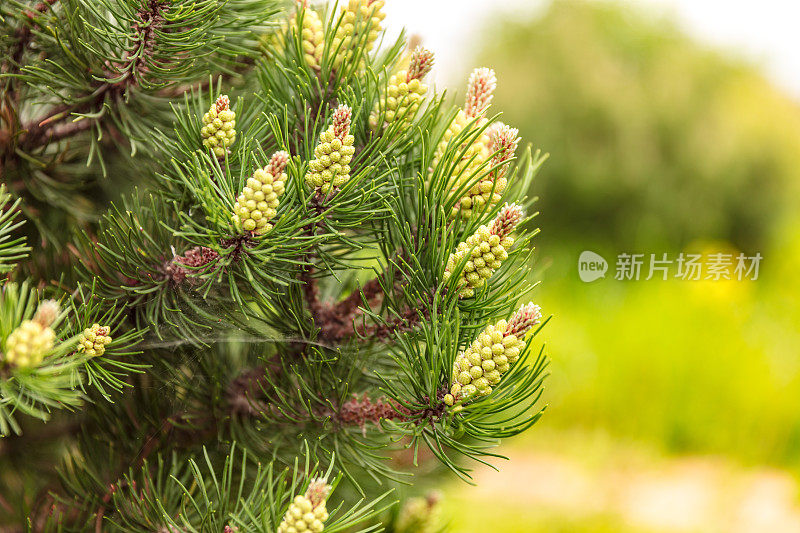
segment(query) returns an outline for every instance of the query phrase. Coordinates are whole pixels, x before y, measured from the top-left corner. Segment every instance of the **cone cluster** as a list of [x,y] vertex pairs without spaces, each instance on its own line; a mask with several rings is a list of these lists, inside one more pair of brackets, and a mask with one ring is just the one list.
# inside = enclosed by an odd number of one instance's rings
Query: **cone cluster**
[[[308,6],[308,0],[297,0],[297,10],[289,17],[288,21],[284,21],[279,31],[263,38],[265,43],[274,43],[276,52],[280,53],[284,51],[287,37],[291,28],[298,32],[301,42],[301,46],[305,62],[312,68],[319,69],[324,45],[324,24],[319,14]],[[298,19],[302,18],[302,22]]]
[[332,188],[338,188],[345,184],[350,178],[350,163],[354,150],[354,138],[350,133],[351,109],[346,105],[340,105],[334,113],[331,126],[321,134],[320,140],[314,152],[315,158],[309,164],[309,169],[305,176],[306,183],[324,193],[330,192]]
[[408,123],[414,118],[429,87],[421,81],[432,68],[434,60],[433,53],[421,47],[417,47],[413,53],[407,70],[401,70],[391,76],[381,100],[377,103],[369,119],[372,130],[377,131],[382,124],[379,124],[381,111],[384,111],[382,127],[388,127],[396,121]]
[[[451,175],[458,178],[454,180],[452,190],[458,190],[462,185],[490,155],[488,147],[490,140],[485,131],[476,139],[468,145],[464,143],[457,145],[453,142],[474,120],[474,128],[482,128],[486,123],[486,119],[482,117],[468,117],[463,110],[459,110],[457,114],[444,133],[443,138],[437,147],[433,161],[434,168],[445,158],[445,154],[450,150],[457,151],[460,159],[456,161],[453,170],[448,169]],[[460,208],[457,204],[453,212],[454,216],[459,212]],[[459,154],[464,151],[463,157]]]
[[221,95],[205,114],[202,119],[203,125],[201,129],[202,143],[204,147],[212,150],[216,157],[221,158],[225,156],[229,152],[228,148],[234,143],[236,137],[235,124],[235,114],[230,108],[230,102],[227,95]]
[[93,324],[90,328],[86,328],[79,337],[78,347],[78,351],[86,354],[91,357],[103,355],[105,352],[105,347],[113,341],[110,335],[110,328],[107,326],[101,326],[98,324]]
[[492,167],[498,167],[492,173],[499,179],[505,176],[508,168],[509,167],[502,165],[514,157],[520,139],[518,136],[519,130],[511,127],[499,122],[495,122],[488,130],[490,141],[489,148],[493,154]]
[[252,232],[258,235],[264,234],[273,227],[269,221],[276,216],[279,203],[279,197],[284,194],[287,176],[285,171],[290,155],[284,151],[274,153],[267,167],[256,170],[252,177],[248,179],[245,186],[235,202],[232,219],[237,229]]
[[451,217],[469,218],[487,203],[497,203],[506,183],[497,183],[493,175],[473,185],[464,193],[464,187],[473,181],[479,168],[491,158],[493,154],[491,129],[487,128],[475,139],[468,143],[454,144],[454,140],[470,125],[477,129],[484,128],[488,121],[485,115],[491,102],[496,84],[496,77],[493,70],[486,68],[478,68],[473,71],[469,79],[465,104],[448,127],[434,155],[433,165],[435,168],[448,152],[454,152],[460,158],[449,172],[452,177],[451,191],[462,196],[452,209]]
[[514,245],[514,240],[511,234],[517,224],[523,217],[522,209],[515,204],[504,206],[490,225],[483,225],[465,241],[459,244],[455,252],[450,254],[444,273],[444,282],[448,281],[463,263],[464,267],[458,275],[456,287],[460,299],[474,296],[476,290],[480,289],[491,276],[502,264],[508,258],[508,250]]
[[342,7],[341,20],[337,28],[330,48],[336,53],[333,66],[338,69],[343,65],[352,61],[359,47],[363,47],[367,53],[372,50],[382,29],[381,24],[386,15],[382,10],[385,4],[385,0],[349,0],[346,6]]
[[507,185],[507,180],[505,176],[507,169],[503,164],[514,156],[519,139],[517,135],[519,130],[507,126],[501,123],[496,123],[485,130],[485,137],[489,139],[480,155],[475,161],[474,167],[480,164],[486,157],[493,154],[491,165],[497,168],[486,174],[476,182],[472,186],[454,207],[451,215],[454,217],[459,215],[466,219],[471,218],[476,212],[480,213],[488,203],[489,207],[498,204]]
[[501,320],[493,325],[488,325],[466,350],[458,354],[454,363],[450,393],[445,395],[444,401],[448,406],[487,396],[492,392],[492,387],[497,385],[518,359],[525,346],[524,335],[541,320],[541,311],[538,305],[528,304],[521,307],[509,321]]
[[24,368],[34,367],[39,365],[47,353],[54,347],[55,333],[50,326],[55,320],[59,313],[59,305],[53,300],[46,300],[40,304],[33,319],[24,321],[10,333],[5,342],[3,359],[6,363],[15,365]]
[[309,67],[319,69],[324,47],[324,26],[321,18],[317,12],[307,7],[301,1],[302,15],[302,25],[298,25],[298,21],[299,13],[293,14],[290,23],[295,27],[297,27],[300,34],[302,50],[304,55],[304,59]]
[[321,533],[324,529],[324,523],[328,518],[325,501],[330,488],[322,479],[312,481],[305,495],[299,495],[295,497],[278,528],[278,533],[300,533],[304,532]]
[[492,69],[484,67],[474,69],[468,81],[467,94],[465,100],[464,111],[467,117],[471,118],[484,116],[491,103],[493,97],[493,93],[496,88],[497,80],[495,73]]

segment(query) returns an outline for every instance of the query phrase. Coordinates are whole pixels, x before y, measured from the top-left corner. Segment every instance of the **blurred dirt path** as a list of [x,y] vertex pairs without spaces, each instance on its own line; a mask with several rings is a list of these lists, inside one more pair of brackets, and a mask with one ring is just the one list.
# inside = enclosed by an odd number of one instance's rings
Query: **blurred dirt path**
[[622,453],[604,459],[576,457],[574,452],[556,453],[515,447],[503,450],[511,459],[497,472],[487,468],[476,472],[476,487],[468,488],[470,498],[490,498],[526,508],[537,507],[548,513],[573,517],[577,516],[612,515],[628,526],[645,531],[723,533],[800,533],[800,502],[797,481],[787,473],[774,469],[741,467],[716,458],[633,458],[629,461]]

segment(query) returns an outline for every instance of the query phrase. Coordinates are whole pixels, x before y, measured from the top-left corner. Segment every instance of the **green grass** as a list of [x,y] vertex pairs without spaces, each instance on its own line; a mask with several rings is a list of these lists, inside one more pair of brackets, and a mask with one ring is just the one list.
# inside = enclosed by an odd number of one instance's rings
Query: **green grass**
[[[662,533],[628,526],[620,519],[612,515],[598,514],[578,517],[565,515],[540,506],[529,506],[521,507],[504,504],[502,500],[489,504],[474,501],[467,497],[448,494],[443,504],[443,509],[448,516],[457,516],[451,523],[452,530],[464,533],[492,532],[505,533]],[[469,514],[465,513],[463,509],[470,509]]]
[[800,229],[787,232],[788,238],[765,256],[758,282],[614,281],[612,264],[606,278],[587,285],[577,278],[577,252],[557,257],[559,267],[544,271],[544,283],[534,296],[553,317],[544,332],[552,362],[545,399],[551,404],[543,422],[554,427],[599,429],[661,447],[668,452],[693,452],[726,454],[741,460],[795,467],[800,466],[800,405],[796,394],[800,387]]

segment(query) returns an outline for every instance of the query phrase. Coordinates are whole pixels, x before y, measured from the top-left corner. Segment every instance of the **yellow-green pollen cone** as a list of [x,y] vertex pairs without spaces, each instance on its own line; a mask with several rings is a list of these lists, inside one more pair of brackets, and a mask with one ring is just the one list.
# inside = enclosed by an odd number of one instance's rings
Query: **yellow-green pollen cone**
[[[349,0],[342,9],[339,23],[329,49],[336,53],[333,63],[333,68],[337,69],[351,61],[359,48],[363,47],[367,53],[372,50],[382,29],[381,24],[386,15],[382,10],[385,4],[385,0]],[[363,66],[364,61],[362,56],[360,62]]]
[[324,531],[324,523],[328,518],[328,513],[326,509],[326,500],[330,488],[323,479],[315,479],[310,484],[305,494],[296,496],[291,504],[278,528],[277,533],[300,533],[304,532],[315,533],[320,533]]
[[298,9],[290,16],[289,20],[284,22],[281,28],[274,36],[275,48],[276,52],[283,53],[285,46],[285,41],[291,28],[299,33],[304,60],[308,66],[318,70],[324,48],[324,24],[319,14],[308,6],[308,0],[297,0]]
[[456,288],[460,299],[474,296],[476,290],[480,289],[508,256],[508,250],[514,245],[514,240],[511,234],[524,215],[522,209],[516,204],[506,204],[490,224],[480,226],[476,232],[458,245],[456,251],[450,254],[444,273],[444,281],[448,282],[461,264],[465,261],[463,269],[458,275]]
[[[473,128],[484,128],[488,121],[485,115],[491,103],[496,85],[496,77],[494,71],[488,68],[478,68],[473,71],[469,79],[464,108],[460,110],[446,131],[434,154],[433,167],[438,165],[448,151],[455,151],[460,158],[449,172],[452,177],[451,189],[455,194],[462,190],[466,184],[474,180],[477,169],[492,157],[490,130],[486,129],[467,146],[463,143],[455,146],[453,142],[471,123]],[[480,208],[486,201],[477,200],[484,197],[482,188],[479,184],[477,190],[474,185],[475,195],[466,194],[453,208],[450,216],[468,218],[473,214],[475,208]]]
[[[417,47],[412,54],[408,69],[400,70],[391,77],[379,102],[377,102],[369,118],[370,127],[374,131],[391,126],[396,121],[402,121],[403,125],[407,125],[415,116],[428,88],[422,81],[434,64],[434,57],[433,53],[421,47]],[[383,122],[379,122],[383,111]]]
[[201,129],[202,143],[204,147],[211,149],[217,158],[221,158],[230,152],[228,149],[235,141],[236,136],[235,125],[235,114],[230,108],[230,102],[227,95],[220,95],[215,102],[205,114],[202,119],[203,125]]
[[437,526],[438,522],[438,511],[440,496],[436,493],[432,493],[425,497],[413,497],[408,499],[402,507],[395,525],[395,533],[433,533],[439,530]]
[[[456,116],[445,132],[442,140],[439,144],[434,155],[433,167],[438,166],[449,150],[456,151],[454,155],[461,157],[456,161],[447,160],[447,171],[450,175],[451,190],[455,193],[462,189],[465,183],[469,181],[480,166],[490,155],[488,147],[490,140],[485,131],[476,139],[468,145],[463,144],[455,145],[452,141],[458,136],[474,121],[474,128],[482,128],[486,123],[486,119],[482,117],[472,118],[467,117],[463,110],[459,110]],[[458,203],[452,208],[451,217],[455,218],[460,212],[462,204]],[[463,156],[459,156],[463,150]]]
[[315,159],[309,162],[309,168],[305,178],[306,184],[326,194],[334,188],[338,188],[344,185],[350,178],[350,164],[354,151],[354,137],[350,134],[351,110],[347,105],[340,105],[334,112],[331,125],[321,135],[320,140],[314,152]]
[[77,351],[83,353],[91,357],[103,355],[105,352],[105,347],[113,341],[110,335],[110,328],[107,326],[101,326],[98,324],[93,324],[90,328],[86,328],[79,337]]
[[487,205],[491,208],[499,202],[507,185],[506,175],[508,166],[503,164],[513,157],[519,141],[518,130],[501,123],[496,123],[489,127],[485,132],[490,141],[486,146],[486,154],[492,154],[491,168],[496,168],[487,173],[472,186],[454,207],[451,216],[459,215],[463,218],[467,219],[477,214],[479,215]]
[[5,342],[3,353],[0,357],[4,363],[10,364],[22,368],[29,368],[37,366],[41,363],[45,355],[53,348],[55,340],[55,333],[50,326],[55,320],[59,313],[60,307],[54,300],[46,300],[40,304],[32,320],[25,320],[9,334]]
[[290,156],[287,151],[280,151],[273,154],[268,165],[255,171],[252,177],[247,180],[246,185],[235,201],[232,219],[237,230],[251,232],[257,235],[262,235],[270,230],[273,226],[269,221],[276,216],[279,203],[279,197],[284,194],[287,176],[285,172]]
[[492,387],[500,383],[502,378],[518,360],[525,347],[525,335],[542,320],[540,306],[530,303],[520,308],[509,321],[501,320],[495,324],[487,326],[466,350],[458,354],[454,363],[450,392],[444,396],[444,404],[451,406],[487,396],[493,391]]

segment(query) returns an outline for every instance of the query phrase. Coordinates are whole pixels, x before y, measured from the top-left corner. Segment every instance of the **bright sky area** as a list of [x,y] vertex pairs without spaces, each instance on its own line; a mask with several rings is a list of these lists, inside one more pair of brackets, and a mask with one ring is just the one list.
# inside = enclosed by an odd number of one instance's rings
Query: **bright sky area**
[[[627,0],[622,3],[654,9],[655,13],[672,13],[686,31],[699,40],[742,56],[761,66],[767,75],[791,94],[800,100],[800,0],[643,0]],[[437,53],[436,80],[440,85],[469,70],[470,53],[478,42],[473,38],[484,35],[487,21],[498,12],[526,14],[534,13],[546,4],[541,0],[503,0],[499,1],[473,0],[387,0],[387,20],[390,30],[398,31],[403,27],[423,38],[425,45]]]

